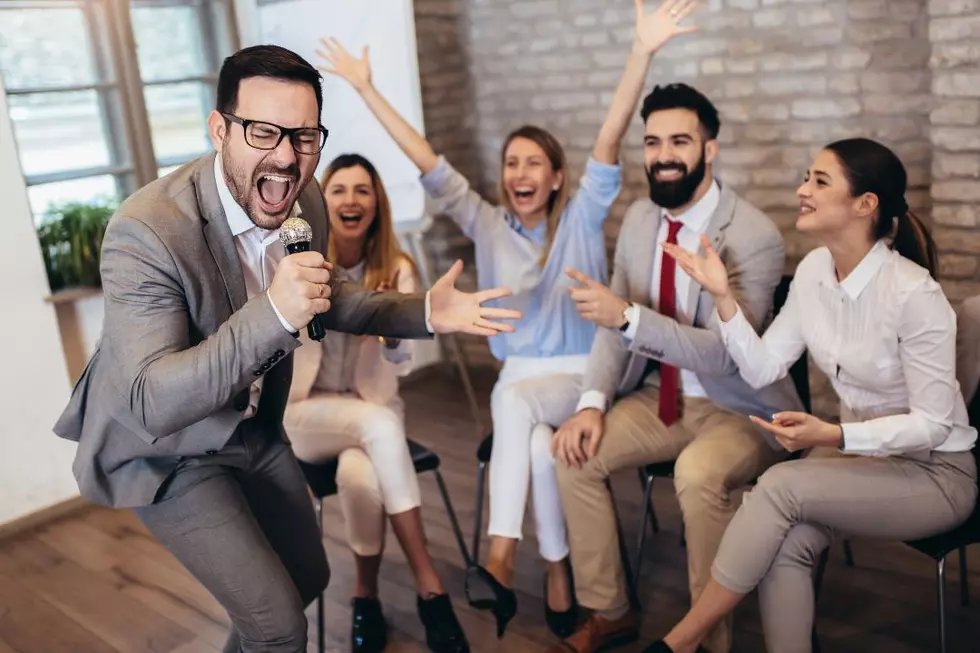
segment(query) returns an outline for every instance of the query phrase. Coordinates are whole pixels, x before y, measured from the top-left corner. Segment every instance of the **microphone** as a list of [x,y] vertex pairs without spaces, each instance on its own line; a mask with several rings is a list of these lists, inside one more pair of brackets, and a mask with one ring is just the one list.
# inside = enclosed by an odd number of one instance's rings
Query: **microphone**
[[[297,217],[290,217],[284,221],[280,228],[279,237],[288,254],[310,251],[312,239],[312,229],[306,221]],[[325,331],[318,314],[314,316],[307,326],[308,336],[315,341],[321,341],[325,335]]]

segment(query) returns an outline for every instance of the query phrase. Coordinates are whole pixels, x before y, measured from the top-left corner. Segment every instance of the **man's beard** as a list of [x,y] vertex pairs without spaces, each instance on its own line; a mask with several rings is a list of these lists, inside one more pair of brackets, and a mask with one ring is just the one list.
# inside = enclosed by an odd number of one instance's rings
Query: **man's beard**
[[[655,163],[647,171],[650,199],[658,206],[668,209],[675,209],[688,203],[704,179],[706,172],[706,164],[704,146],[696,167],[689,173],[686,165],[681,162]],[[682,176],[676,180],[662,181],[656,179],[656,171],[677,170],[681,172]]]
[[[261,228],[271,230],[278,229],[289,214],[292,206],[287,204],[287,209],[281,217],[272,217],[259,210],[254,199],[252,192],[256,187],[256,183],[234,160],[229,148],[225,147],[222,152],[222,167],[229,190],[234,200],[238,203],[252,223]],[[267,165],[262,165],[254,171],[254,179],[258,179],[263,174],[269,173],[285,176],[292,176],[295,180],[296,188],[301,188],[305,185],[300,182],[300,169],[295,163],[285,168],[280,168]],[[298,197],[298,193],[294,188],[291,192]]]

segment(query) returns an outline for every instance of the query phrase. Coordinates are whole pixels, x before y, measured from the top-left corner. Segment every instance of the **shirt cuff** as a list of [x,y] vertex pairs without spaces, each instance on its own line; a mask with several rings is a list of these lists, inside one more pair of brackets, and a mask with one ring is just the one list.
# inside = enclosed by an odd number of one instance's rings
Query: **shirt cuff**
[[593,408],[604,414],[607,408],[607,400],[605,395],[600,391],[594,390],[590,390],[583,393],[576,408],[576,413],[589,408]]
[[431,312],[430,293],[427,291],[425,294],[425,321],[426,327],[430,334],[434,334],[435,332],[433,327],[431,323]]
[[623,337],[629,341],[633,341],[637,333],[641,313],[637,304],[633,303],[629,307],[625,312],[629,325],[625,332],[623,332]]
[[870,424],[861,422],[853,422],[855,423],[841,424],[841,428],[843,433],[843,445],[841,452],[868,455],[873,455],[878,448],[875,443],[873,431]]
[[300,330],[291,325],[283,316],[277,307],[272,299],[271,294],[268,295],[269,302],[273,309],[278,319],[284,328],[291,333],[296,333]]

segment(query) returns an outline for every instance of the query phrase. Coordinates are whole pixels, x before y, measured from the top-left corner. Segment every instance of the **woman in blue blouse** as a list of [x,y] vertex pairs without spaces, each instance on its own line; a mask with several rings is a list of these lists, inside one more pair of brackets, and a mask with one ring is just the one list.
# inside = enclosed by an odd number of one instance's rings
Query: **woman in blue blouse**
[[694,29],[677,25],[696,6],[696,0],[666,0],[658,10],[647,15],[640,0],[636,0],[636,32],[632,52],[575,194],[569,192],[565,155],[557,139],[539,126],[523,126],[508,135],[502,147],[498,205],[487,202],[472,190],[467,180],[394,110],[372,85],[367,47],[359,60],[351,56],[336,39],[323,40],[324,71],[348,80],[405,153],[420,167],[424,189],[475,244],[479,287],[506,287],[514,293],[500,304],[524,312],[514,332],[490,339],[491,352],[504,363],[491,397],[494,439],[490,473],[490,546],[486,568],[479,571],[490,592],[484,599],[469,598],[474,607],[491,610],[497,619],[499,637],[516,611],[516,596],[510,588],[528,493],[531,485],[540,554],[549,563],[546,584],[546,622],[559,638],[571,633],[577,618],[567,564],[568,546],[550,446],[552,428],[573,413],[596,327],[580,319],[567,290],[572,281],[563,273],[566,268],[576,268],[599,280],[607,277],[603,223],[621,188],[620,145],[643,87],[650,57],[673,36]]

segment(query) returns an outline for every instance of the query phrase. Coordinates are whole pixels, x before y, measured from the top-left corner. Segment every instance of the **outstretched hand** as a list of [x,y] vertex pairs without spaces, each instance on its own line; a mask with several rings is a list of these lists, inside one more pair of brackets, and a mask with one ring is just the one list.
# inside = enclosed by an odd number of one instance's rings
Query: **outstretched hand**
[[443,334],[459,332],[483,336],[493,336],[503,332],[511,333],[515,330],[513,326],[496,320],[519,320],[523,316],[520,311],[509,309],[484,307],[483,303],[511,295],[511,290],[500,288],[490,289],[468,294],[458,290],[455,285],[463,270],[462,261],[457,260],[447,273],[436,282],[429,291],[430,311],[430,322],[435,332]]
[[729,294],[728,273],[724,263],[706,236],[702,235],[700,241],[705,254],[694,253],[684,249],[675,244],[664,242],[663,247],[664,253],[675,259],[678,265],[693,279],[717,299]]
[[328,39],[320,38],[321,48],[316,49],[317,55],[326,62],[326,65],[317,65],[318,69],[324,72],[336,75],[344,79],[359,91],[371,86],[371,70],[369,60],[369,45],[362,48],[361,58],[356,58],[350,54],[336,38],[331,37]]
[[630,306],[628,302],[615,294],[611,289],[580,271],[572,268],[568,268],[564,271],[568,277],[580,284],[580,286],[569,286],[568,291],[577,308],[581,318],[597,325],[612,328],[619,328],[625,321],[625,311]]
[[644,0],[635,0],[636,10],[636,31],[635,42],[636,46],[649,54],[654,53],[675,36],[695,31],[699,28],[693,25],[681,26],[680,22],[692,12],[698,5],[698,0],[666,0],[653,12],[647,13],[644,8]]

